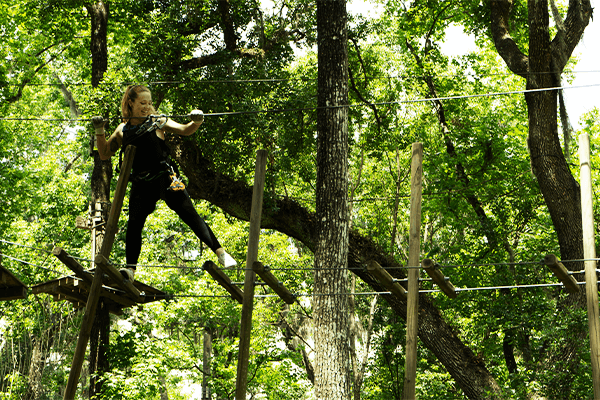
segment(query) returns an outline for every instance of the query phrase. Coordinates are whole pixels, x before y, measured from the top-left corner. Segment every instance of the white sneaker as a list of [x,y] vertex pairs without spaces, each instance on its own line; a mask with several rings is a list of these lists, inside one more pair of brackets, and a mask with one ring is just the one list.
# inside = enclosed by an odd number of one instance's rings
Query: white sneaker
[[237,263],[227,252],[224,252],[219,255],[218,256],[218,262],[224,266],[224,268],[230,268],[234,267],[238,264]]
[[130,268],[123,268],[119,270],[119,271],[125,279],[127,279],[131,281],[132,282],[134,282],[134,270]]

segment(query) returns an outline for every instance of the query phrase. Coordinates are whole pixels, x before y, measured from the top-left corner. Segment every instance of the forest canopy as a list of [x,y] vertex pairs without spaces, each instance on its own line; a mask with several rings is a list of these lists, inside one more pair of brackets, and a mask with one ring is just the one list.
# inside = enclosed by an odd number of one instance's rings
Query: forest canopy
[[[421,271],[420,318],[416,388],[419,399],[514,398],[580,399],[593,397],[585,293],[570,294],[541,261],[548,254],[556,254],[579,282],[583,277],[577,136],[590,134],[594,188],[600,123],[599,109],[587,110],[575,131],[570,125],[560,91],[546,89],[560,86],[578,73],[574,49],[592,15],[590,1],[542,2],[535,8],[523,1],[375,1],[381,14],[348,14],[347,34],[348,68],[348,197],[350,224],[348,271],[350,327],[346,333],[353,399],[389,400],[403,397],[407,304],[389,293],[364,267],[373,259],[401,282],[406,276],[408,256],[411,144],[421,142],[424,149],[420,259],[434,259],[460,293],[451,300]],[[315,3],[303,0],[264,2],[244,0],[130,1],[18,0],[0,3],[0,241],[1,265],[29,288],[73,273],[50,252],[60,246],[88,269],[93,248],[89,230],[76,228],[77,217],[89,219],[98,164],[91,117],[104,116],[110,133],[120,124],[120,98],[129,83],[148,85],[157,113],[187,124],[190,110],[202,109],[206,118],[194,136],[166,138],[196,208],[239,264],[226,272],[233,282],[243,283],[256,152],[266,149],[268,158],[258,259],[298,298],[292,306],[285,303],[266,285],[256,285],[247,394],[264,399],[314,399],[315,308],[314,271],[319,222],[316,218],[317,154],[318,39]],[[171,295],[170,299],[128,308],[110,318],[107,363],[101,373],[85,364],[76,398],[143,399],[234,398],[241,307],[202,267],[206,260],[218,260],[162,201],[146,222],[136,279]],[[0,399],[57,399],[63,396],[84,310],[50,295],[29,293],[27,298],[0,302]],[[454,57],[443,52],[447,29],[452,25],[475,37],[476,50]],[[110,261],[124,265],[128,200],[127,195]],[[114,196],[117,156],[102,167]],[[212,397],[200,397],[209,388]]]

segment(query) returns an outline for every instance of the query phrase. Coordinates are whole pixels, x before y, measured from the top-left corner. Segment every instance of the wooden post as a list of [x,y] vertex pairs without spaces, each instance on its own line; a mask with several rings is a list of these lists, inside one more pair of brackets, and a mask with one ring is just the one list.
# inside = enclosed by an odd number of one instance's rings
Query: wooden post
[[594,397],[596,399],[600,399],[600,329],[598,297],[598,292],[596,268],[597,262],[593,260],[596,256],[595,245],[592,184],[591,177],[590,158],[589,135],[584,133],[579,135],[580,177],[582,220],[584,253],[585,263],[586,290],[591,357]]
[[211,391],[208,385],[208,383],[211,373],[212,344],[212,330],[206,326],[205,328],[203,340],[203,368],[202,391],[202,395],[201,400],[211,400]]
[[447,280],[443,273],[436,268],[436,264],[433,260],[429,259],[424,259],[421,263],[426,272],[438,286],[448,297],[453,299],[457,297],[457,293],[452,283]]
[[296,297],[283,285],[277,279],[268,269],[266,269],[262,263],[258,261],[254,262],[252,267],[253,271],[257,273],[269,287],[275,291],[279,296],[283,300],[288,304],[292,304],[296,301]]
[[577,293],[581,290],[576,280],[568,272],[566,268],[558,259],[554,254],[547,254],[544,258],[544,263],[554,274],[563,284],[567,290],[571,293]]
[[[83,318],[77,343],[67,384],[64,395],[64,400],[74,400],[77,385],[85,356],[85,354],[96,312],[102,287],[102,278],[104,273],[102,269],[97,267],[95,271],[88,297],[85,314]],[[135,147],[130,145],[125,151],[124,160],[118,180],[113,203],[110,213],[104,238],[99,255],[108,258],[113,245],[118,226],[118,221],[122,206],[126,188],[135,152]]]
[[408,400],[416,399],[416,378],[417,356],[418,324],[419,271],[420,245],[421,200],[422,196],[422,169],[423,147],[422,143],[413,143],[412,148],[411,179],[411,203],[409,237],[409,255],[408,266],[411,267],[408,272],[407,315],[407,327],[405,373],[403,399]]
[[239,354],[237,368],[236,391],[236,399],[241,400],[246,400],[247,379],[249,359],[250,339],[252,324],[252,317],[254,297],[254,289],[255,273],[252,269],[252,265],[258,259],[258,248],[262,211],[263,194],[264,190],[266,169],[267,154],[267,150],[259,150],[257,154],[251,211],[248,246],[244,286],[244,295],[242,307],[239,348]]
[[370,260],[367,264],[367,271],[377,279],[384,287],[401,300],[407,300],[407,296],[406,291],[399,283],[395,282],[393,278],[387,271],[382,268],[380,264],[373,260]]

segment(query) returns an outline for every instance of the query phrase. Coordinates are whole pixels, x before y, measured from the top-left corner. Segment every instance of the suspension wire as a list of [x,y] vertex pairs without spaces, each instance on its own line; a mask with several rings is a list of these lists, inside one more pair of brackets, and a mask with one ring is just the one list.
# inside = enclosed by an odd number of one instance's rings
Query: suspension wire
[[[528,284],[484,287],[462,288],[455,287],[455,292],[470,291],[497,290],[529,288],[556,287],[564,287],[563,283],[551,283],[547,284]],[[522,265],[538,265],[543,263],[542,262],[510,262],[478,264],[469,264],[440,266],[440,268],[459,267],[507,266]],[[305,294],[307,293],[294,294],[295,297],[336,296],[339,295],[379,295],[392,294],[388,291],[383,292],[334,293],[321,293]],[[155,297],[172,298],[230,298],[232,295],[195,295],[173,294],[167,294],[163,295],[154,295]],[[345,269],[350,270],[363,270],[363,268],[311,268],[303,267],[301,268],[270,268],[270,270],[291,270],[295,271],[302,270],[308,271],[329,270]],[[60,272],[40,265],[35,264],[1,253],[0,256],[28,265],[43,269],[60,275],[64,274]],[[169,266],[147,265],[148,266],[136,265],[140,267],[160,268],[197,269],[193,267]],[[18,246],[29,248],[35,250],[45,251],[45,250],[0,239],[1,242]],[[561,263],[570,262],[600,261],[600,257],[590,259],[562,260]],[[423,268],[420,266],[405,266],[401,267],[389,267],[383,269],[392,269]],[[436,293],[442,291],[438,289],[431,289],[427,290],[420,290],[419,293]],[[277,294],[269,295],[255,295],[254,298],[264,298],[279,297]],[[569,274],[580,274],[586,271],[569,271]],[[72,258],[87,261],[92,261],[81,257],[69,256]],[[66,276],[75,279],[81,279],[75,276],[70,275]],[[584,285],[586,282],[577,282],[578,285]],[[595,272],[600,272],[597,268]]]
[[43,249],[34,247],[27,245],[22,244],[14,242],[8,241],[1,239],[0,238],[0,242],[16,246],[27,248],[41,252],[52,253],[52,252],[46,249]]
[[[564,283],[546,283],[544,284],[526,284],[516,285],[496,286],[484,287],[462,288],[455,288],[455,292],[477,291],[492,290],[518,289],[531,288],[558,287],[564,287]],[[353,293],[349,292],[343,293],[298,293],[292,295],[295,297],[335,296],[373,295],[391,295],[392,293],[388,291],[376,291],[374,292],[357,292]],[[200,295],[168,294],[163,295],[153,295],[154,297],[175,298],[231,298],[231,295]],[[254,295],[254,298],[275,298],[280,296],[276,294],[266,294],[262,295]],[[427,289],[423,290],[419,290],[419,293],[441,293],[443,290],[435,289]],[[586,282],[577,282],[578,285],[585,285]]]
[[[464,288],[455,288],[455,292],[468,291],[492,290],[512,289],[527,288],[555,287],[559,286],[564,287],[564,283],[549,283],[547,284],[532,284],[514,285],[502,286],[486,287]],[[577,282],[578,285],[582,285],[586,282]],[[439,291],[441,290],[436,290]]]
[[[282,83],[296,81],[316,81],[316,78],[298,77],[292,78],[261,78],[239,79],[213,79],[198,81],[187,81],[181,80],[144,82],[147,86],[162,85],[178,85],[195,83],[196,84],[235,83]],[[514,76],[513,73],[508,72],[504,73],[482,73],[476,74],[472,73],[462,74],[457,73],[436,75],[435,78],[470,77],[482,78],[489,77],[499,77]],[[372,75],[358,80],[379,80],[400,79],[404,80],[411,79],[422,79],[428,77],[428,75]],[[43,82],[39,83],[27,83],[27,86],[59,86],[63,85],[72,86],[91,86],[91,82],[70,82],[56,83]],[[575,74],[598,73],[600,70],[576,70],[572,71],[562,71],[562,73]],[[537,76],[544,75],[555,74],[558,72],[546,71],[541,72],[528,72],[524,75],[533,75]],[[121,83],[117,83],[117,85],[124,86],[140,84],[137,82],[125,82]],[[1,83],[0,87],[5,86],[21,86],[21,83]]]
[[[539,265],[543,265],[543,258],[538,261],[508,262],[482,263],[448,264],[438,264],[437,268],[468,268],[498,266],[514,266]],[[304,271],[355,270],[364,270],[364,267],[359,267],[339,268],[335,267],[327,268],[303,267],[269,267],[269,271]],[[163,265],[152,265],[136,264],[136,267],[145,268],[182,269],[202,269],[201,267],[187,266]],[[51,253],[51,251],[0,239],[0,242],[12,245],[23,247],[42,252]],[[600,261],[600,258],[588,258],[586,259],[560,260],[561,263],[578,263],[588,261]],[[389,270],[408,269],[421,269],[423,266],[403,266],[383,267],[381,268]],[[75,256],[70,254],[67,256],[76,260],[92,263],[95,262],[88,258]],[[38,266],[22,260],[6,256],[17,261],[34,266]],[[114,263],[110,263],[114,266],[125,266],[131,264]],[[243,268],[239,269],[251,271],[251,268]],[[570,273],[579,273],[571,271]],[[39,268],[46,268],[41,266]]]
[[[543,260],[538,261],[518,262],[503,262],[493,263],[471,264],[466,264],[444,265],[439,265],[439,268],[448,268],[471,267],[475,267],[498,266],[508,266],[531,265],[539,265],[543,264]],[[600,258],[590,258],[588,259],[561,260],[560,263],[573,263],[589,261],[600,261]]]
[[[27,265],[35,267],[64,276],[65,273],[40,265],[31,263],[27,261],[17,258],[1,253],[0,252],[0,256],[7,258],[25,265]],[[71,277],[76,278],[76,277],[69,275],[67,275],[67,277]]]
[[[328,109],[347,108],[389,105],[407,104],[434,101],[464,99],[519,94],[560,90],[596,87],[600,84],[588,84],[590,85],[570,86],[565,86],[548,88],[530,89],[501,92],[494,92],[481,94],[465,95],[449,96],[433,98],[422,98],[418,99],[373,103],[369,105],[363,103],[357,104],[330,106],[293,108],[289,109],[253,110],[233,112],[205,113],[204,116],[231,116],[248,115],[266,113],[276,113],[302,111],[313,111],[319,109]],[[12,117],[0,117],[0,120],[11,121],[42,121],[47,122],[70,121],[87,122],[92,121],[91,118],[70,119],[60,118],[36,118],[28,117],[24,118]],[[174,118],[182,118],[189,117],[189,115],[164,115],[165,117]],[[122,119],[122,116],[109,118],[109,120],[116,119]]]

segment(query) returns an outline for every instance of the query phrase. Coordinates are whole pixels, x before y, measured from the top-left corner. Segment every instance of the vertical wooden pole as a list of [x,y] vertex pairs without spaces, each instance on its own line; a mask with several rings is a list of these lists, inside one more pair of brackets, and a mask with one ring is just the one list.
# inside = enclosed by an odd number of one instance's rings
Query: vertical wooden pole
[[263,150],[258,150],[257,155],[250,220],[248,247],[246,262],[244,289],[244,296],[243,300],[240,333],[238,365],[237,364],[236,399],[246,400],[247,379],[249,359],[250,340],[252,325],[252,317],[254,297],[254,289],[255,273],[252,269],[253,263],[258,259],[258,247],[260,232],[263,196],[265,182],[267,151]]
[[596,269],[597,262],[592,260],[596,258],[594,228],[591,172],[590,161],[589,134],[580,134],[579,139],[580,171],[580,177],[582,220],[584,253],[585,263],[586,289],[589,331],[594,397],[596,399],[600,399],[600,329],[597,280]]
[[[74,400],[76,390],[84,359],[99,301],[100,294],[102,287],[102,277],[104,273],[101,268],[96,267],[94,275],[88,296],[85,313],[83,318],[71,368],[67,384],[64,395],[64,400]],[[118,222],[135,152],[135,147],[130,145],[126,149],[123,163],[114,196],[114,200],[107,223],[104,239],[100,250],[100,254],[108,259],[111,251],[118,228]]]
[[208,383],[211,373],[212,344],[212,330],[206,326],[204,333],[203,342],[203,369],[202,392],[202,400],[211,400],[211,391],[208,385]]
[[413,143],[412,148],[411,179],[411,203],[409,237],[409,255],[408,266],[411,267],[408,272],[407,315],[407,326],[406,349],[405,373],[403,399],[408,400],[416,399],[416,376],[417,356],[418,322],[419,268],[415,268],[420,265],[420,233],[421,211],[422,185],[422,169],[423,147],[422,143]]

